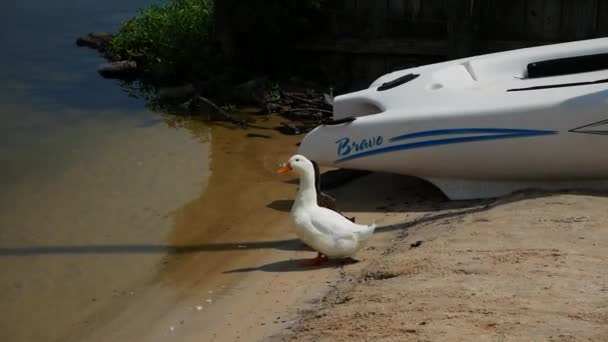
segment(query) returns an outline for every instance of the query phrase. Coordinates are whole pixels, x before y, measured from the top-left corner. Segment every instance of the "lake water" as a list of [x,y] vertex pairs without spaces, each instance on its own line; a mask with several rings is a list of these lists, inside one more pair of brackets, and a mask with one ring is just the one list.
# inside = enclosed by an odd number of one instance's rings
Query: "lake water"
[[202,124],[190,122],[187,129],[171,127],[161,114],[146,111],[143,101],[128,97],[117,82],[103,79],[95,71],[102,61],[93,50],[75,47],[76,37],[91,31],[116,31],[120,23],[152,1],[102,1],[76,0],[38,1],[0,2],[0,118],[0,310],[0,341],[63,341],[77,339],[73,331],[84,330],[118,302],[125,303],[144,284],[154,278],[165,254],[164,243],[173,223],[170,213],[203,194],[209,173],[210,133]]

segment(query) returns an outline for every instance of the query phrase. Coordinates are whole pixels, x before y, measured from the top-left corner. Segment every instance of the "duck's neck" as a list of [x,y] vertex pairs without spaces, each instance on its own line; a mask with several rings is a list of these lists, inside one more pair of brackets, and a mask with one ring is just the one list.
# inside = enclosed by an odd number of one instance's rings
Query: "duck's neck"
[[317,195],[315,187],[315,177],[313,173],[308,173],[300,176],[300,183],[299,190],[296,197],[295,201],[295,205],[306,206],[313,206],[317,205]]

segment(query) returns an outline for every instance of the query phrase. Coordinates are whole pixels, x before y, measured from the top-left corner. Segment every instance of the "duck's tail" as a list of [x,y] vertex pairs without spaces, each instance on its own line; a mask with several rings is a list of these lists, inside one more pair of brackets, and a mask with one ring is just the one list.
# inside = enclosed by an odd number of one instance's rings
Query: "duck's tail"
[[366,240],[372,235],[376,228],[377,227],[376,223],[373,223],[372,225],[366,226],[358,232],[358,237],[360,241],[364,241]]

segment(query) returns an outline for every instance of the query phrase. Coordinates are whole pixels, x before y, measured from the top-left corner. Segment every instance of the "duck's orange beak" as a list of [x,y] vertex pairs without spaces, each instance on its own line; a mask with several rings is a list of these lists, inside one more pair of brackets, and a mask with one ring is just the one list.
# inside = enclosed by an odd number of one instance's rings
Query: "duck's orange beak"
[[291,167],[288,163],[284,163],[277,171],[277,173],[281,174],[289,172],[293,169]]

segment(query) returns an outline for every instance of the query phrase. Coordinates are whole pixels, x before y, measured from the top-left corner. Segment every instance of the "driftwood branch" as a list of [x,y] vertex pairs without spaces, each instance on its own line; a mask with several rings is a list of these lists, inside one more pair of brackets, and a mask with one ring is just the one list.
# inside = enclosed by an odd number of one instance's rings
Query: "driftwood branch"
[[323,104],[323,102],[321,101],[316,101],[303,98],[287,92],[282,92],[283,95],[291,99],[316,106]]
[[333,114],[333,112],[332,111],[318,108],[296,108],[294,109],[290,109],[287,111],[292,112],[311,111],[321,112],[324,113]]
[[244,128],[248,126],[245,122],[236,118],[214,103],[210,100],[199,95],[196,99],[205,103],[209,106],[216,110],[216,112],[222,116],[226,121],[233,123],[241,127],[242,128]]

